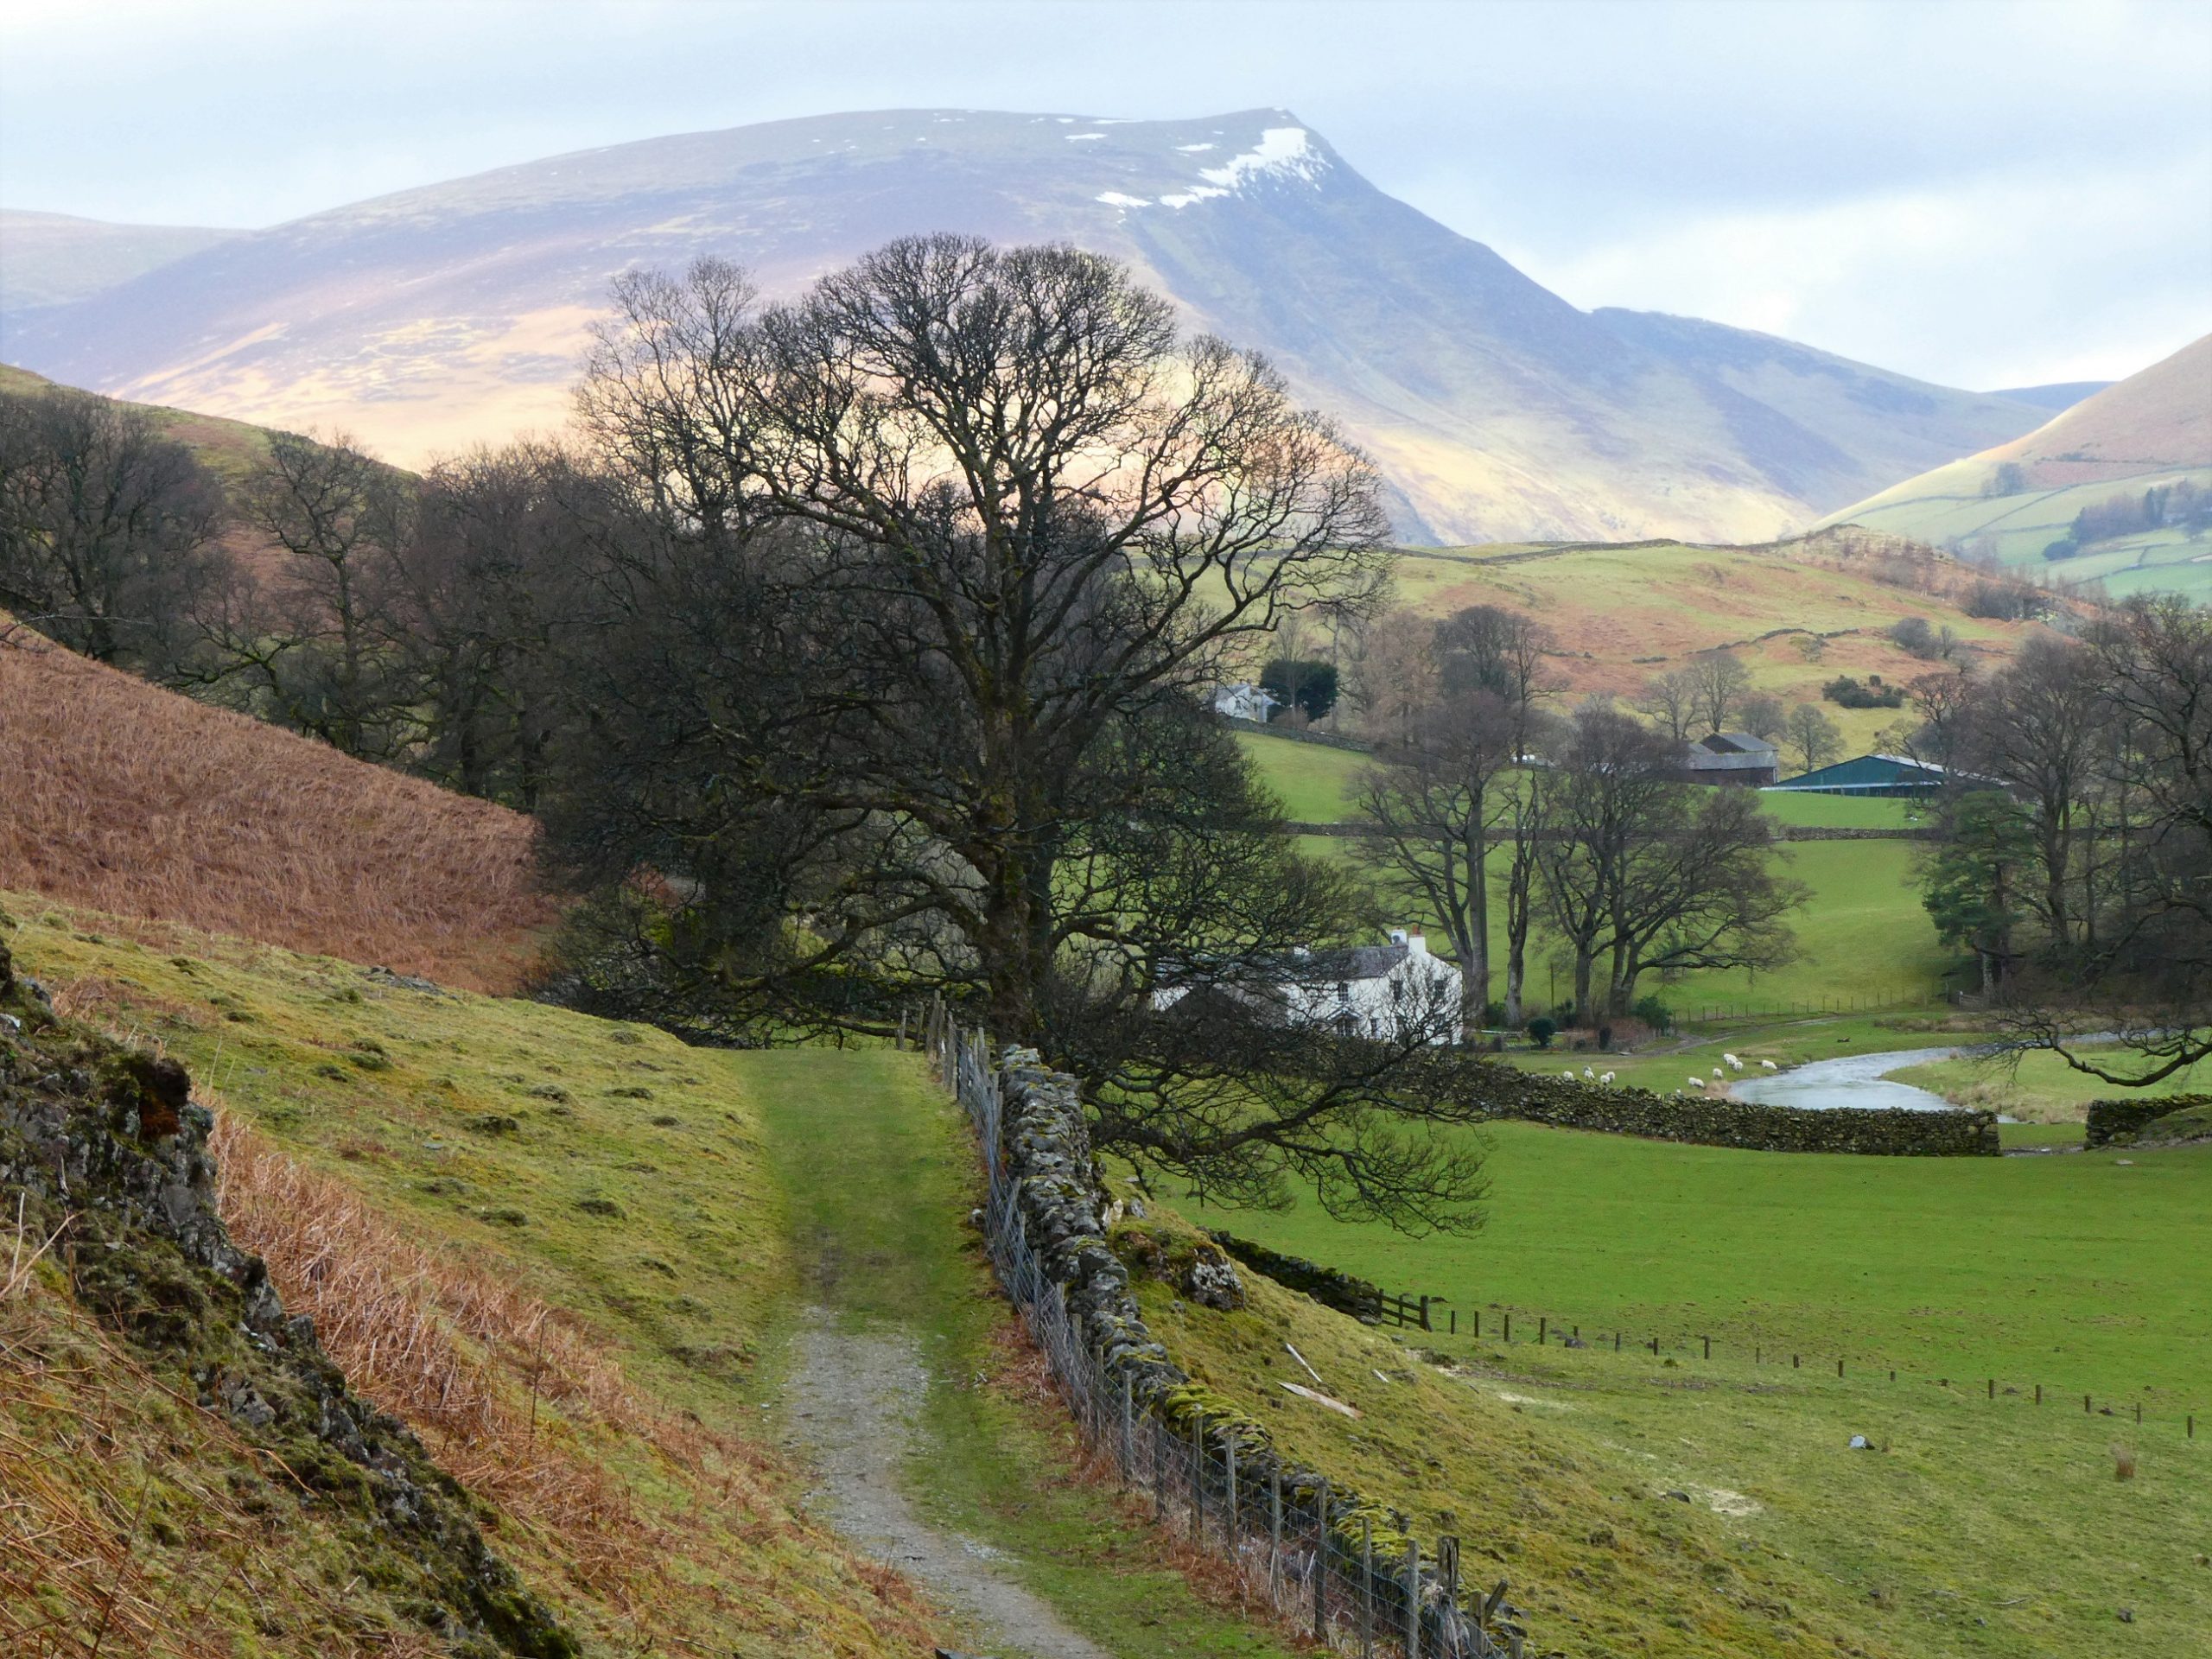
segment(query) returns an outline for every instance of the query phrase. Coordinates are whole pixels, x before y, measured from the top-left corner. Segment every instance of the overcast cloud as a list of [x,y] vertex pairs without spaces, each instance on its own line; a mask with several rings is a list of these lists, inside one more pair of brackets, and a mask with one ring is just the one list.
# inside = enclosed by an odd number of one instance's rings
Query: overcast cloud
[[2127,374],[2212,327],[2212,5],[2202,0],[1817,3],[1815,0],[1553,3],[717,3],[715,0],[162,1],[0,0],[0,205],[137,221],[262,226],[365,197],[561,151],[680,131],[856,109],[947,105],[1175,118],[1268,105],[1293,108],[1376,184],[1497,251],[1575,303],[1665,309],[1763,329],[1944,383],[1981,387]]

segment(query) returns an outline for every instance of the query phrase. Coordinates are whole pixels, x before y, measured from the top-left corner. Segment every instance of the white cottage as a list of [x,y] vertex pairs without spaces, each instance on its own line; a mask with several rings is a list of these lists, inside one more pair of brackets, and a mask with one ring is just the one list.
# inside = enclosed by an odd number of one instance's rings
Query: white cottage
[[1265,723],[1269,720],[1272,710],[1278,706],[1278,698],[1253,683],[1240,683],[1236,684],[1218,686],[1212,694],[1211,707],[1214,713],[1225,717]]
[[[1286,1013],[1292,1020],[1342,1026],[1359,1035],[1384,1038],[1396,1034],[1408,1020],[1430,1020],[1440,1007],[1457,1015],[1462,977],[1457,966],[1430,953],[1424,934],[1417,929],[1395,929],[1387,944],[1302,954],[1286,985]],[[1453,1021],[1446,1020],[1437,1040],[1446,1041]]]
[[[1325,1026],[1360,1036],[1385,1039],[1399,1034],[1410,1021],[1434,1025],[1436,1042],[1450,1042],[1455,1032],[1461,988],[1459,969],[1429,951],[1424,935],[1417,929],[1393,929],[1388,943],[1323,950],[1299,950],[1281,962],[1271,984],[1219,988],[1251,1007],[1271,1006],[1288,1022]],[[1154,1010],[1170,1008],[1188,993],[1180,986],[1154,993]]]

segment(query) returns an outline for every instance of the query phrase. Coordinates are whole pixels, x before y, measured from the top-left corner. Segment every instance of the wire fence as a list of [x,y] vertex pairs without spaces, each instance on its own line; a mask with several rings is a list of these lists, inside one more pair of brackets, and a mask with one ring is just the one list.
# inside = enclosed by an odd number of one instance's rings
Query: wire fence
[[1126,1488],[1147,1498],[1158,1525],[1230,1561],[1249,1592],[1268,1601],[1285,1624],[1341,1652],[1380,1659],[1522,1659],[1527,1637],[1504,1601],[1506,1584],[1461,1596],[1458,1541],[1440,1536],[1427,1551],[1375,1504],[1332,1492],[1326,1479],[1285,1465],[1248,1427],[1193,1416],[1185,1430],[1140,1400],[1130,1370],[1113,1366],[1033,1245],[1019,1202],[1020,1178],[1008,1169],[1002,1131],[1006,1101],[984,1033],[962,1032],[940,1013],[933,1013],[925,1036],[942,1081],[969,1113],[988,1177],[983,1231],[996,1276],[1024,1319],[1084,1439],[1116,1470]]

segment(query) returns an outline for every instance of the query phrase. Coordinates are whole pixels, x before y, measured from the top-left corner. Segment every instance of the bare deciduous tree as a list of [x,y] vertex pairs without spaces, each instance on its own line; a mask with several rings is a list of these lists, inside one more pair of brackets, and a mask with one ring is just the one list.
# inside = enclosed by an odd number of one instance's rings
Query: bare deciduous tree
[[201,592],[222,580],[224,562],[215,542],[223,515],[220,486],[184,446],[163,436],[148,411],[85,393],[58,388],[30,395],[0,394],[0,603],[20,620],[89,657],[168,678],[190,647],[182,620]]
[[1842,734],[1831,718],[1815,704],[1803,702],[1790,708],[1783,735],[1801,762],[1801,772],[1815,772],[1833,760],[1841,752]]

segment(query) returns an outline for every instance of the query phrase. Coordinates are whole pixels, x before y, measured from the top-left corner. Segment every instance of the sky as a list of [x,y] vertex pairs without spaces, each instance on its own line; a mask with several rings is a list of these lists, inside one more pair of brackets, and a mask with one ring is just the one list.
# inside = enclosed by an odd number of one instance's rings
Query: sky
[[0,206],[143,222],[257,226],[391,191],[584,147],[791,117],[887,107],[954,106],[1159,118],[1287,106],[1375,183],[1497,251],[1577,305],[1658,309],[1761,329],[1944,384],[1983,388],[2126,375],[2212,329],[2212,0],[1876,0],[1407,1],[1068,0],[945,4],[939,0],[0,0]]

